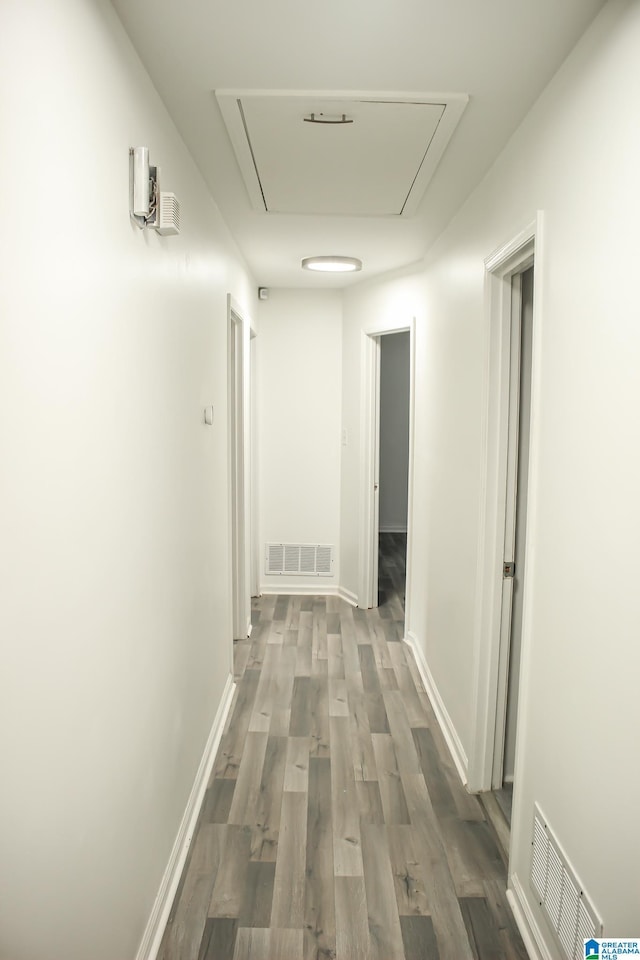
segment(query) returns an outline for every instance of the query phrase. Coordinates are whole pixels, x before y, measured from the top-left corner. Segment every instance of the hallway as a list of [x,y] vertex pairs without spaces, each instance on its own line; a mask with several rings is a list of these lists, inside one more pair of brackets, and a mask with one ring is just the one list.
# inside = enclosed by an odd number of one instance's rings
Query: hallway
[[238,686],[188,859],[158,960],[392,960],[513,960],[527,956],[505,897],[506,872],[478,800],[466,793],[452,764],[409,648],[403,642],[404,536],[386,534],[380,560],[380,608],[365,612],[335,598],[266,596],[254,601],[252,639],[235,645]]

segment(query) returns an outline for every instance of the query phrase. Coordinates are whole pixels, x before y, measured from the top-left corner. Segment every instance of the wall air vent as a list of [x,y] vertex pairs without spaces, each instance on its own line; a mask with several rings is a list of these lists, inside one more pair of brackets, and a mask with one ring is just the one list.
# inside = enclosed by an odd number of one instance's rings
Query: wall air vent
[[559,845],[537,803],[534,809],[531,874],[531,885],[567,960],[583,960],[584,954],[583,940],[600,937],[602,933],[602,922]]
[[265,570],[266,575],[321,576],[331,576],[333,572],[333,549],[331,545],[266,543]]
[[180,234],[180,205],[174,193],[161,191],[159,199],[159,209],[157,223],[155,227],[158,233],[163,236],[176,235]]

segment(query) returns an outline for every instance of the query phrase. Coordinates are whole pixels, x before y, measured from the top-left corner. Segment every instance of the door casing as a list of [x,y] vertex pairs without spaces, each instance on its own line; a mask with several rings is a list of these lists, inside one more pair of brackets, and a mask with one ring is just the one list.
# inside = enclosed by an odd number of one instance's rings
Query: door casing
[[237,303],[228,295],[228,382],[229,510],[230,522],[229,539],[231,550],[231,571],[232,639],[244,639],[249,635],[251,624],[250,586],[251,578],[250,560],[251,556],[251,500],[250,471],[251,456],[250,421],[250,377],[249,354],[250,323]]
[[415,403],[415,340],[416,322],[413,316],[409,323],[400,321],[397,326],[371,327],[363,329],[361,336],[361,391],[360,458],[359,573],[358,606],[368,608],[377,606],[378,601],[379,457],[380,369],[380,338],[384,335],[409,331],[410,337],[409,441],[407,539],[407,561],[405,611],[405,633],[409,630],[411,595],[411,558],[413,515],[413,486]]
[[[535,261],[530,438],[528,476],[528,525],[533,527],[536,503],[535,476],[539,398],[538,379],[542,308],[542,213],[538,212],[536,220],[485,259],[485,313],[487,325],[483,409],[482,488],[478,543],[478,583],[476,599],[473,680],[474,701],[472,707],[474,736],[469,755],[467,786],[471,792],[491,791],[496,775],[496,754],[504,748],[504,723],[508,678],[508,653],[504,650],[510,636],[507,626],[511,609],[509,586],[504,590],[503,569],[505,542],[515,512],[515,479],[509,461],[509,446],[512,350],[520,347],[512,339],[512,302],[513,280]],[[530,574],[534,544],[530,537],[526,543],[524,580],[521,667],[521,678],[526,675],[528,657],[529,613],[532,584]],[[524,734],[520,720],[526,705],[526,690],[521,690],[519,701],[515,780],[518,776],[518,744]]]

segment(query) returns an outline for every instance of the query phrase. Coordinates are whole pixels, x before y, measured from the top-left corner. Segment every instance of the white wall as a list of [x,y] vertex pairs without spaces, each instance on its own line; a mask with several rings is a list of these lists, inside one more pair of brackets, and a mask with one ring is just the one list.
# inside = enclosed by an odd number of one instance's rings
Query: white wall
[[[339,583],[340,490],[342,351],[342,309],[340,291],[272,290],[268,300],[259,303],[258,370],[258,420],[260,487],[260,568],[261,590],[321,592],[336,590]],[[272,576],[265,575],[264,550],[267,542],[334,544],[334,573],[332,577]]]
[[409,420],[410,362],[410,336],[409,331],[381,337],[380,368],[380,437],[379,460],[379,531],[406,532],[408,499]]
[[[515,886],[554,959],[560,955],[528,885],[533,802],[538,801],[603,917],[608,936],[637,936],[640,881],[640,833],[635,826],[640,798],[640,768],[637,762],[640,594],[634,586],[640,578],[638,490],[640,486],[638,435],[640,336],[636,283],[640,205],[637,171],[640,128],[634,120],[640,95],[640,4],[622,1],[608,3],[489,173],[429,253],[422,269],[350,290],[345,297],[344,366],[357,370],[359,330],[400,310],[416,314],[416,436],[412,606],[408,616],[465,757],[473,747],[474,701],[473,651],[481,472],[483,379],[489,335],[482,260],[544,211],[544,240],[536,265],[541,287],[541,324],[536,355],[525,625],[511,869]],[[342,517],[348,518],[355,505],[357,466],[344,460]],[[357,428],[359,373],[345,381],[345,407]],[[343,579],[354,577],[353,527],[344,526]]]
[[[15,960],[133,960],[152,909],[229,671],[230,630],[226,402],[226,293],[253,311],[252,286],[225,226],[107,0],[4,0],[0,13],[0,86],[3,146],[0,156],[2,203],[0,311],[0,630],[0,757],[0,957]],[[128,147],[145,144],[182,204],[182,236],[164,239],[131,225],[128,212]],[[214,403],[215,427],[203,426],[203,407]]]

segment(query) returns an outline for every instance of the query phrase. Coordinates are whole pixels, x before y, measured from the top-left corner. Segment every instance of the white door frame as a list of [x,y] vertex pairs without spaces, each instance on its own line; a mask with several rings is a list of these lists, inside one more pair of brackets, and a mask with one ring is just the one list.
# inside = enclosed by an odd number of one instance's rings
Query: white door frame
[[398,322],[397,326],[372,326],[361,330],[361,350],[360,359],[361,381],[360,465],[359,576],[358,606],[365,608],[377,607],[378,595],[379,464],[380,358],[380,338],[385,335],[409,331],[410,337],[409,455],[408,474],[407,559],[405,611],[405,634],[408,630],[411,586],[411,555],[413,516],[413,502],[415,363],[415,338],[416,322],[413,316],[409,322]]
[[[512,379],[510,374],[514,351],[519,355],[519,344],[512,341],[513,278],[531,265],[535,256],[529,476],[528,519],[531,526],[535,506],[533,473],[536,462],[537,438],[536,428],[539,405],[538,377],[542,303],[542,213],[538,212],[536,220],[485,259],[485,313],[488,325],[483,412],[483,481],[481,494],[474,652],[474,738],[468,764],[468,789],[474,792],[491,790],[497,771],[495,759],[504,737],[504,716],[508,679],[508,652],[505,648],[505,636],[508,643],[512,584],[503,589],[503,570],[505,543],[509,540],[515,506],[515,478],[509,460],[509,449],[513,457],[514,423],[509,418]],[[521,668],[525,670],[531,578],[525,571],[531,569],[532,543],[528,537],[525,547]],[[521,726],[518,722],[517,743],[522,736]],[[521,714],[524,698],[520,696],[519,709]]]
[[257,345],[255,339],[257,335],[256,331],[252,325],[250,331],[249,356],[250,426],[250,455],[249,478],[251,503],[250,508],[250,596],[257,596],[259,588],[259,511],[258,507],[259,499],[258,428],[258,398],[257,384],[258,380],[257,365]]
[[228,295],[228,381],[229,493],[230,518],[232,635],[234,639],[243,639],[249,636],[251,621],[250,586],[251,525],[250,518],[251,499],[249,482],[251,453],[250,426],[250,382],[249,349],[250,323],[239,306],[232,297]]
[[[521,371],[520,366],[522,318],[522,272],[533,265],[533,252],[523,261],[518,257],[517,273],[509,274],[505,279],[511,283],[509,344],[507,449],[505,477],[504,537],[502,554],[503,562],[515,562],[517,487],[519,447],[519,427]],[[509,678],[509,666],[511,654],[511,632],[514,580],[503,576],[496,704],[496,718],[492,775],[492,789],[500,789],[503,784],[504,750],[505,744]],[[526,253],[528,246],[521,252]]]

